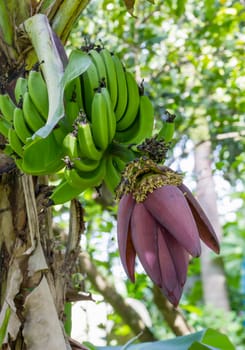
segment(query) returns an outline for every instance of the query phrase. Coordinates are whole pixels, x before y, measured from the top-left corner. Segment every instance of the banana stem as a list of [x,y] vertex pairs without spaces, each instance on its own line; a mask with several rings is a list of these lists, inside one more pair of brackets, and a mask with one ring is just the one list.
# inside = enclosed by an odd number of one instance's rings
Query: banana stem
[[3,0],[0,0],[0,45],[1,51],[5,52],[7,59],[11,58],[11,59],[15,60],[17,54],[13,44],[14,42],[14,38],[13,23],[11,22],[10,15],[11,14],[8,10],[7,6],[7,2]]
[[59,7],[57,12],[52,20],[52,27],[63,43],[65,43],[72,28],[74,24],[80,15],[81,13],[91,0],[76,0],[71,2],[70,0],[64,0],[60,6]]
[[12,45],[13,41],[13,29],[12,24],[10,20],[8,11],[6,7],[6,1],[0,0],[0,21],[1,35],[4,35],[3,40],[4,38],[5,43],[9,45]]

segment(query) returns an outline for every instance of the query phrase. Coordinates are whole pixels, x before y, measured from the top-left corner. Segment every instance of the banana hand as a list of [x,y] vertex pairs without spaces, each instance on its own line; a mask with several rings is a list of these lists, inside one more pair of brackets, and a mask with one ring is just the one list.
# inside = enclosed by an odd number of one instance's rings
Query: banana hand
[[102,158],[101,162],[100,162],[98,167],[94,170],[90,172],[83,172],[78,170],[74,168],[66,168],[64,171],[65,178],[70,185],[75,188],[80,189],[81,192],[89,188],[99,186],[102,182],[104,178],[106,169],[105,164],[105,160]]
[[97,149],[93,138],[91,128],[89,123],[81,123],[77,125],[77,134],[79,145],[79,151],[82,157],[87,158],[94,160],[100,160],[103,154],[103,152],[102,151]]
[[98,166],[100,162],[100,160],[94,160],[87,158],[83,157],[80,153],[80,149],[78,141],[78,139],[73,133],[69,133],[64,139],[63,144],[63,146],[65,150],[65,154],[67,154],[69,158],[69,162],[71,166],[72,166],[80,171],[87,172],[95,170]]
[[63,168],[65,164],[63,160],[64,156],[64,149],[57,141],[53,131],[48,137],[27,144],[24,148],[23,160],[22,165],[22,170],[27,173],[34,175],[48,175],[56,172]]
[[140,104],[138,114],[133,124],[129,128],[124,131],[118,131],[115,135],[115,139],[120,142],[128,144],[137,144],[141,142],[146,138],[152,137],[153,126],[154,120],[154,112],[152,104],[148,97],[144,95],[140,97]]
[[80,189],[74,187],[69,184],[66,179],[63,179],[56,187],[52,193],[50,197],[51,202],[52,200],[53,205],[62,204],[71,200],[75,198],[81,193]]

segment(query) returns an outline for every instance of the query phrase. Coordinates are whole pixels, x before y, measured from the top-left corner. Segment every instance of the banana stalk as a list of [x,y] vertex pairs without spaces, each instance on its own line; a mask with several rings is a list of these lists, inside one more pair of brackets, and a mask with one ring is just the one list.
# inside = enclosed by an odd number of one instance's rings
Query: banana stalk
[[13,24],[11,20],[10,15],[11,14],[8,10],[7,6],[7,2],[3,0],[0,0],[0,47],[2,52],[6,54],[7,59],[12,58],[10,59],[15,59],[17,54],[13,44],[14,40],[14,37]]
[[70,0],[66,0],[62,2],[62,3],[59,7],[57,12],[56,12],[54,17],[52,20],[52,27],[63,43],[66,42],[68,36],[74,24],[80,15],[83,10],[88,4],[91,0],[75,0],[71,2]]
[[6,44],[11,45],[12,45],[13,41],[13,34],[14,36],[13,30],[12,23],[10,19],[6,1],[0,0],[0,21],[1,35],[5,34],[4,35],[4,38],[3,38]]
[[37,13],[42,13],[46,15],[49,19],[50,20],[52,19],[57,11],[61,1],[53,0],[42,0],[39,5],[37,11]]

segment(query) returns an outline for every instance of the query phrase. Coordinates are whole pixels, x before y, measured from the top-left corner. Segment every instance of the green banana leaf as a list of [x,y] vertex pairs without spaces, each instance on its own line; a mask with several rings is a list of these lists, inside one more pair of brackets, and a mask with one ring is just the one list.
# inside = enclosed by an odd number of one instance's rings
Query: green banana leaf
[[24,23],[24,27],[31,41],[39,62],[42,62],[41,67],[47,85],[49,101],[49,112],[46,124],[34,133],[34,138],[37,136],[44,138],[49,135],[57,124],[64,116],[64,108],[63,97],[65,88],[67,84],[80,75],[89,67],[91,60],[87,54],[79,50],[72,51],[70,56],[68,62],[64,59],[65,51],[60,41],[53,31],[46,16],[42,14],[37,14],[27,19]]
[[205,345],[199,342],[194,342],[188,350],[219,350],[219,348],[214,347],[207,345]]
[[1,324],[0,325],[0,347],[2,346],[4,339],[6,335],[8,325],[10,316],[11,314],[11,310],[9,306],[6,309],[4,317]]
[[67,335],[71,336],[72,324],[72,303],[70,302],[66,302],[65,305],[64,314],[65,312],[65,318],[64,327]]
[[235,348],[226,335],[212,329],[204,329],[204,330],[185,336],[177,337],[173,339],[162,341],[149,342],[137,344],[128,344],[128,347],[122,346],[115,346],[95,347],[96,350],[159,350],[235,350]]
[[211,346],[211,349],[228,350],[235,350],[235,348],[234,346],[228,338],[227,336],[213,329],[207,329],[202,339],[202,343],[204,344],[213,346],[213,349]]

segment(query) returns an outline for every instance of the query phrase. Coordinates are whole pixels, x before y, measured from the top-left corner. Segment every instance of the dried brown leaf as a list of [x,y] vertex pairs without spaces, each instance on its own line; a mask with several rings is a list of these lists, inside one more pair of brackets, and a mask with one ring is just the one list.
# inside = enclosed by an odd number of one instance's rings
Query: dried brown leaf
[[44,276],[39,284],[26,298],[24,305],[24,312],[25,322],[23,331],[24,339],[26,346],[29,350],[51,350],[56,349],[63,350],[67,350],[66,344],[59,319],[58,320],[57,311],[51,294],[50,289],[45,276]]

